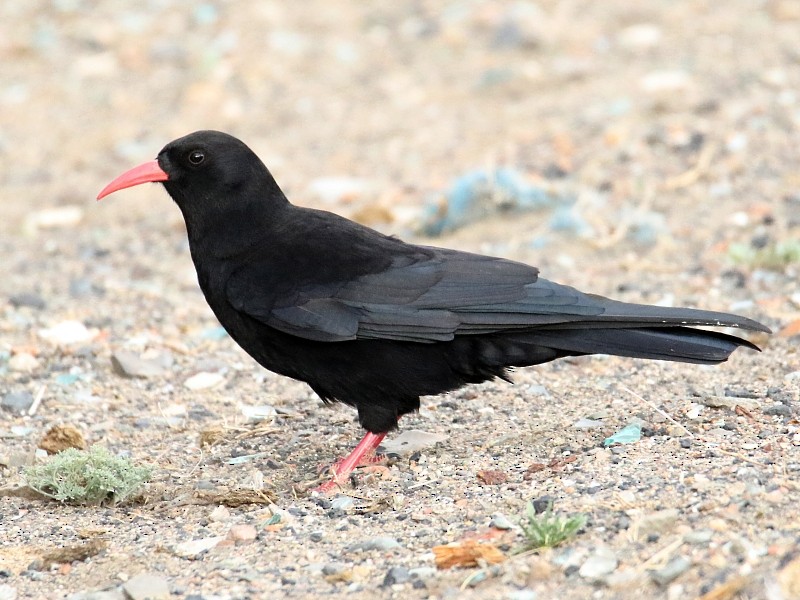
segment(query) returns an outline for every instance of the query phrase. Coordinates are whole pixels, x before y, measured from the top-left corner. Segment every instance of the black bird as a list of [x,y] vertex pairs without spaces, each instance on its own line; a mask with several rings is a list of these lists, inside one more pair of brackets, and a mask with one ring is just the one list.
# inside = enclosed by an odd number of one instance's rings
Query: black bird
[[419,409],[421,395],[438,394],[495,378],[509,379],[508,368],[531,366],[567,356],[598,354],[705,364],[723,363],[738,346],[759,349],[747,340],[719,332],[695,329],[689,326],[722,326],[769,332],[763,324],[737,315],[685,308],[671,308],[625,303],[590,294],[540,278],[537,268],[505,259],[406,243],[330,213],[291,205],[264,164],[243,142],[223,132],[198,131],[167,144],[154,160],[126,172],[100,191],[98,199],[118,190],[146,182],[162,182],[185,218],[191,254],[201,289],[220,323],[243,349],[266,369],[307,383],[326,402],[338,401],[355,407],[367,433],[354,451],[334,468],[334,479],[320,489],[328,490],[344,480],[365,457],[369,457],[402,415]]

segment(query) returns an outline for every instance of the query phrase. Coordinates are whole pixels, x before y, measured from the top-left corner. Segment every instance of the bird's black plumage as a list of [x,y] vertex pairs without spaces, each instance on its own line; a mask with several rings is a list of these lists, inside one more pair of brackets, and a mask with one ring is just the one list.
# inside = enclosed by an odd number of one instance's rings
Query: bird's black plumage
[[306,382],[324,401],[341,401],[357,408],[361,425],[375,434],[392,429],[400,416],[418,408],[420,395],[437,394],[496,377],[507,378],[507,368],[534,365],[565,356],[603,353],[623,356],[710,364],[724,361],[739,346],[755,348],[749,341],[723,333],[694,329],[688,326],[723,326],[768,331],[761,323],[739,316],[701,310],[628,304],[592,295],[540,278],[536,268],[513,261],[445,249],[408,244],[327,212],[290,205],[262,161],[241,141],[220,132],[200,131],[171,142],[158,154],[158,165],[169,178],[162,182],[183,213],[200,286],[217,318],[237,343],[266,369]]

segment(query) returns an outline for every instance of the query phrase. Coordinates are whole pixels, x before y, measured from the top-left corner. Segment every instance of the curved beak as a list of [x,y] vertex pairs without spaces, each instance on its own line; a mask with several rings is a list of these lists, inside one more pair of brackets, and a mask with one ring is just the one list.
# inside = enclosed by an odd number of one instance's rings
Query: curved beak
[[157,160],[152,160],[129,170],[116,178],[103,188],[97,197],[97,201],[112,193],[119,190],[148,182],[160,182],[168,180],[169,176],[160,166]]

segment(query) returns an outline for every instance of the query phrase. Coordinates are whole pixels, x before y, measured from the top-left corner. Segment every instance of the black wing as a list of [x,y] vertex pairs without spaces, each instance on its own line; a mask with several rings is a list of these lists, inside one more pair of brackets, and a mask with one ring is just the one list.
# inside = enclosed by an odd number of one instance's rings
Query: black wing
[[539,278],[537,268],[508,260],[437,248],[418,247],[402,244],[403,248],[415,248],[419,252],[398,254],[388,266],[376,272],[324,283],[309,282],[288,288],[281,294],[265,294],[262,288],[265,284],[250,272],[232,274],[226,289],[228,300],[235,308],[280,331],[310,340],[332,342],[360,339],[382,339],[428,343],[452,340],[456,336],[538,328],[551,329],[649,327],[684,325],[720,325],[765,330],[760,323],[735,315],[690,309],[656,307],[623,303],[588,294]]

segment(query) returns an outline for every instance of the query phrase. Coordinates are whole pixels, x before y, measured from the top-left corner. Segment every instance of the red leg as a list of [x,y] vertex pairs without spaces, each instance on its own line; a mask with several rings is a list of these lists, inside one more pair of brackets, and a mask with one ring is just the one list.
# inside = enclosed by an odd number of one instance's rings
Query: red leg
[[343,459],[334,464],[332,468],[334,476],[331,480],[312,490],[320,493],[327,494],[345,482],[354,469],[366,460],[369,460],[376,449],[386,436],[386,432],[378,434],[367,432],[363,438],[354,449],[354,450]]

